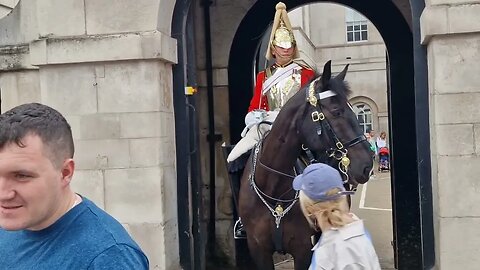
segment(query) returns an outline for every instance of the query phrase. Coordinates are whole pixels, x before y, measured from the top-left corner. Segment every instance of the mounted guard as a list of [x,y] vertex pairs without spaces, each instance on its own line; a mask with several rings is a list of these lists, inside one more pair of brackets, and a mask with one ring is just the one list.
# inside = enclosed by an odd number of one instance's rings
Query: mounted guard
[[[269,45],[266,54],[266,60],[275,60],[274,64],[257,74],[255,88],[245,120],[246,126],[241,134],[242,138],[235,146],[228,155],[227,160],[229,163],[229,171],[234,173],[239,170],[242,171],[245,163],[244,159],[236,160],[243,154],[252,149],[259,140],[259,134],[265,134],[271,127],[267,124],[260,125],[260,130],[258,130],[258,124],[263,121],[270,122],[274,121],[280,110],[291,97],[303,86],[313,79],[315,72],[308,64],[300,58],[299,52],[290,21],[284,3],[280,2],[276,6],[276,10],[269,41]],[[237,238],[244,236],[241,221],[239,220],[235,223],[234,236]],[[235,200],[238,189],[233,188],[234,198]],[[234,187],[237,184],[232,183]]]

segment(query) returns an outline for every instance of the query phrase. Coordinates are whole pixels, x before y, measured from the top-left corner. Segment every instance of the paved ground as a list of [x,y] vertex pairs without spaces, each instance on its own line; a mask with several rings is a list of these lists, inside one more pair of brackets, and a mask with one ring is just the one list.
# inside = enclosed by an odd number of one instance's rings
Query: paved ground
[[[377,172],[375,177],[365,185],[361,185],[353,197],[352,204],[352,211],[362,218],[372,237],[376,251],[379,257],[380,263],[383,270],[394,269],[393,249],[391,245],[393,232],[392,231],[391,193],[390,180],[390,172]],[[293,262],[291,258],[287,256],[276,256],[276,270],[293,270]]]

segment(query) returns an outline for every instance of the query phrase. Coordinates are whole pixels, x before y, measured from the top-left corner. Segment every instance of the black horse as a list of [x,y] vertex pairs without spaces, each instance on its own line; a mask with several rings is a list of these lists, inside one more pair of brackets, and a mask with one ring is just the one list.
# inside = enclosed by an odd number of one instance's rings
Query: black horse
[[258,269],[265,270],[274,270],[272,254],[276,251],[289,253],[293,256],[296,270],[308,269],[312,255],[311,251],[312,245],[311,236],[315,234],[304,217],[297,202],[298,195],[292,188],[294,166],[301,152],[307,151],[314,162],[323,162],[339,169],[344,178],[345,184],[355,187],[368,181],[373,165],[369,145],[348,102],[349,89],[344,81],[348,66],[334,78],[331,77],[331,62],[327,61],[321,77],[316,79],[293,96],[284,106],[278,115],[268,134],[253,150],[242,177],[238,205],[239,213],[247,233],[247,240],[250,253]]

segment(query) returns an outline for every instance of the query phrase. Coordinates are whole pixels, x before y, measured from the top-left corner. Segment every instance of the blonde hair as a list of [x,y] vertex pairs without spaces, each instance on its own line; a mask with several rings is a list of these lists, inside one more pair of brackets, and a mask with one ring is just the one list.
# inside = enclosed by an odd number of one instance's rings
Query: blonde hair
[[[349,208],[346,196],[341,196],[336,199],[328,201],[315,201],[311,199],[300,190],[299,198],[300,206],[303,213],[312,228],[319,229],[316,223],[319,219],[325,222],[334,227],[341,227],[349,223],[350,223],[350,219],[345,215],[349,213]],[[341,190],[337,188],[334,188],[328,191],[327,190],[327,195],[333,195],[338,193]]]

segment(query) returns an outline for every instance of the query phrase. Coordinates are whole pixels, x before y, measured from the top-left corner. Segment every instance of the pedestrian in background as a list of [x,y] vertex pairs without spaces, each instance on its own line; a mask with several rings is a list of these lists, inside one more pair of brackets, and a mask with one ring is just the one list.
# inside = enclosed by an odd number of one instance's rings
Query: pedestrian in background
[[337,170],[325,164],[317,163],[308,166],[301,175],[297,176],[293,182],[293,188],[300,191],[299,197],[301,209],[307,220],[313,228],[322,232],[321,238],[315,245],[312,250],[314,252],[309,270],[380,270],[380,264],[371,240],[368,235],[363,223],[357,216],[350,212],[349,206],[347,200],[347,195],[352,195],[353,191],[346,191],[343,185],[341,176]]

